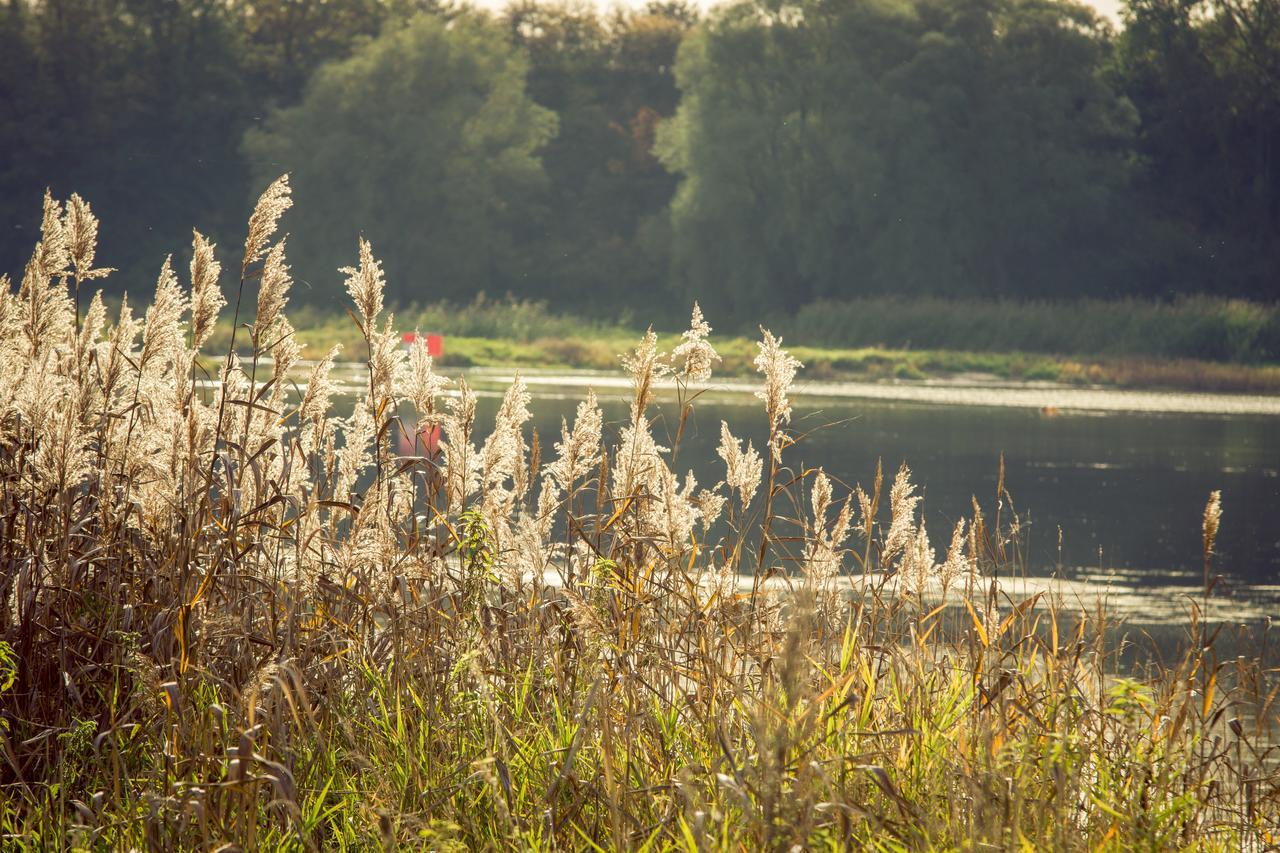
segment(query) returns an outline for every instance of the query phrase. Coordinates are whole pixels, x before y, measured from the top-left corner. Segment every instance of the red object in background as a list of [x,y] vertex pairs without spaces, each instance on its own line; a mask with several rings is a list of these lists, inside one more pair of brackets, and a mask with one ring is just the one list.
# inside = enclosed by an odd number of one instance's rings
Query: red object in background
[[433,426],[419,428],[412,434],[401,432],[398,443],[401,456],[424,456],[432,459],[438,455],[441,436],[441,428],[438,424]]
[[[443,355],[443,339],[442,335],[433,333],[422,334],[426,341],[428,354],[434,358],[439,357]],[[402,340],[403,345],[407,348],[414,344],[418,336],[418,333],[408,332],[403,335]]]

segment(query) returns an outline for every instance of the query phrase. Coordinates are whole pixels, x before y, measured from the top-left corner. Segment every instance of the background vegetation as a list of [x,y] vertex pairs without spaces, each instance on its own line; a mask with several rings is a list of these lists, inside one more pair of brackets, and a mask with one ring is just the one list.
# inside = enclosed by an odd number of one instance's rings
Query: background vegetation
[[[1118,30],[1084,6],[1058,0],[743,0],[704,16],[678,1],[605,14],[586,6],[516,3],[497,13],[425,0],[8,0],[0,15],[0,269],[19,270],[38,224],[29,214],[45,187],[86,195],[105,215],[102,260],[126,273],[108,287],[148,297],[160,263],[193,218],[217,240],[231,240],[240,208],[276,175],[289,170],[304,207],[296,224],[298,301],[331,306],[341,284],[335,270],[361,228],[386,260],[393,304],[469,301],[479,292],[547,302],[553,311],[613,318],[628,307],[672,329],[692,295],[731,329],[768,311],[816,317],[818,301],[859,301],[850,313],[874,318],[878,297],[964,299],[1012,301],[1222,296],[1274,302],[1280,231],[1280,23],[1269,0],[1128,0]],[[917,346],[947,330],[930,323],[909,334]],[[1137,326],[1106,346],[1140,346]],[[1212,345],[1238,356],[1235,340]]]
[[[1060,304],[1041,302],[873,298],[840,303],[820,302],[777,324],[788,340],[803,341],[795,349],[813,379],[912,380],[967,375],[1076,384],[1266,394],[1280,392],[1280,366],[1276,366],[1277,309],[1255,303],[1200,297],[1172,302],[1080,300],[1065,315]],[[403,328],[444,333],[445,345],[439,364],[452,368],[485,367],[611,370],[642,330],[636,322],[608,322],[585,315],[552,312],[544,302],[480,297],[472,301],[403,306],[396,316]],[[336,343],[342,344],[339,361],[359,361],[365,349],[360,331],[336,311],[305,304],[291,315],[306,356],[319,356]],[[746,335],[719,336],[721,375],[746,376],[754,372],[755,342]],[[230,318],[225,316],[212,332],[210,347],[225,350],[233,339]],[[670,332],[659,335],[660,342],[675,347],[680,335]],[[250,343],[241,335],[237,348],[247,357]]]
[[[700,487],[679,448],[682,428],[719,359],[700,311],[670,352],[649,332],[622,359],[632,396],[628,418],[610,424],[590,392],[554,441],[528,429],[530,393],[517,375],[490,423],[478,424],[476,392],[437,373],[422,341],[406,356],[385,305],[382,267],[363,240],[345,282],[366,365],[355,387],[339,388],[326,358],[300,384],[288,378],[299,347],[284,311],[293,289],[276,223],[290,202],[284,179],[260,199],[235,271],[225,276],[209,242],[196,233],[190,272],[167,267],[145,316],[79,298],[81,286],[105,276],[95,259],[96,218],[80,197],[45,203],[40,238],[15,294],[0,277],[0,844],[7,850],[465,850],[469,849],[706,850],[876,849],[1263,850],[1280,840],[1275,650],[1269,620],[1221,641],[1232,603],[1215,601],[1214,550],[1224,505],[1212,492],[1202,515],[1203,592],[1189,598],[1181,653],[1136,657],[1100,602],[1068,600],[1052,588],[1016,594],[1025,525],[1001,479],[941,536],[930,536],[910,469],[874,470],[851,489],[804,462],[806,425],[792,424],[790,395],[800,364],[767,330],[753,346],[761,448],[720,425],[718,482]],[[223,307],[241,317],[247,352],[205,350]],[[219,383],[203,382],[201,351],[217,358]],[[671,449],[656,445],[661,420],[677,425]],[[442,429],[438,447],[419,442],[418,424]],[[675,378],[675,399],[654,394],[662,377]]]

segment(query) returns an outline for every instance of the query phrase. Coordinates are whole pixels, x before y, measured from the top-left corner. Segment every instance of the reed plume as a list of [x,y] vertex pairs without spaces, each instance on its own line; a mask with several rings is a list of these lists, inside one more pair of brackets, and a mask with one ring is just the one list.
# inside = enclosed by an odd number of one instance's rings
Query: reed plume
[[291,191],[287,175],[283,175],[271,184],[260,197],[249,219],[242,261],[242,270],[261,259],[269,242],[276,232],[280,218],[292,206]]
[[682,336],[683,340],[671,353],[672,362],[683,360],[683,366],[680,372],[681,377],[689,381],[705,382],[711,378],[713,363],[722,360],[707,339],[712,330],[704,318],[701,309],[695,301],[692,311],[690,327]]

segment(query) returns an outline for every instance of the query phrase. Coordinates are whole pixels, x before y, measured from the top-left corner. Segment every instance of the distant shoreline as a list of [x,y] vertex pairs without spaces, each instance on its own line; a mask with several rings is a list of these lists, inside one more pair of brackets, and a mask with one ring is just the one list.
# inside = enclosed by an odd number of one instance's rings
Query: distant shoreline
[[[801,346],[794,349],[805,365],[798,378],[801,385],[819,383],[823,394],[905,400],[957,402],[960,395],[990,395],[995,390],[1016,391],[1027,397],[1026,406],[1111,410],[1112,405],[1095,402],[1099,395],[1213,396],[1253,400],[1241,409],[1253,413],[1280,414],[1280,367],[1230,364],[1214,362],[1117,357],[1090,359],[1019,353],[973,353],[944,350],[828,349]],[[446,337],[444,355],[436,363],[449,372],[474,368],[560,374],[585,372],[621,379],[616,354],[626,350],[625,342],[590,338],[537,340],[527,343],[501,339]],[[716,342],[726,360],[716,375],[727,380],[749,380],[754,374],[749,359],[752,343],[743,339]],[[314,360],[333,344],[322,336],[322,330],[299,329],[299,337],[307,343],[305,355]],[[348,345],[339,354],[339,364],[359,363],[362,347]],[[1197,404],[1177,411],[1220,411]],[[1225,414],[1239,409],[1234,402]],[[979,402],[975,405],[1008,405]]]
[[[912,404],[1031,409],[1041,411],[1046,417],[1074,413],[1128,413],[1280,417],[1280,395],[1153,387],[1142,388],[1101,385],[1077,385],[1042,380],[1010,379],[990,374],[966,373],[916,379],[838,377],[834,378],[805,377],[802,372],[795,385],[796,402],[801,406],[815,401],[859,399]],[[465,375],[481,396],[501,393],[518,369],[527,385],[539,387],[541,397],[553,396],[557,388],[574,400],[578,389],[593,388],[602,399],[626,398],[630,385],[622,372],[594,368],[516,364],[442,366],[440,373],[456,378]],[[692,391],[724,403],[749,397],[757,385],[748,374],[723,375],[704,385],[691,386]],[[347,359],[336,364],[331,377],[339,393],[357,393],[368,387],[363,364]],[[304,358],[293,367],[292,376],[302,382],[316,361]],[[653,383],[659,400],[676,387],[669,379]],[[200,385],[211,388],[215,383],[206,380]]]

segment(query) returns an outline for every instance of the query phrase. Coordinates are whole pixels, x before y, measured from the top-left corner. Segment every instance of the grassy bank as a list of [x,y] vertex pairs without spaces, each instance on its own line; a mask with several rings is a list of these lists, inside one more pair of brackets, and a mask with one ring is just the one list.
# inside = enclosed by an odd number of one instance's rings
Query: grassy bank
[[[299,405],[280,380],[298,349],[280,308],[290,285],[278,253],[268,254],[250,348],[241,361],[224,353],[226,382],[202,393],[191,370],[221,303],[210,248],[199,246],[190,292],[166,277],[144,321],[108,320],[96,301],[78,319],[63,283],[81,279],[92,218],[52,208],[21,292],[0,299],[0,833],[4,849],[681,849],[1264,849],[1280,837],[1275,670],[1266,656],[1217,659],[1217,629],[1198,620],[1212,589],[1212,552],[1222,511],[1216,493],[1204,509],[1205,592],[1189,608],[1184,654],[1120,673],[1106,612],[1040,596],[1010,600],[999,579],[1019,570],[1019,521],[1003,488],[940,538],[929,536],[907,467],[848,491],[819,470],[794,468],[789,396],[797,365],[771,334],[754,344],[767,446],[744,445],[722,426],[723,481],[700,489],[654,441],[647,416],[653,379],[670,371],[682,382],[705,379],[716,355],[697,321],[670,354],[648,335],[627,351],[634,406],[616,441],[604,435],[595,398],[584,399],[558,441],[539,446],[527,431],[529,393],[517,379],[490,424],[475,423],[475,397],[462,382],[453,397],[421,346],[405,357],[383,312],[377,262],[366,253],[347,283],[370,377],[367,395],[340,414],[330,411],[328,364],[315,367]],[[440,454],[397,455],[400,403],[445,432]],[[255,271],[288,198],[279,184],[258,204],[244,256]]]
[[[978,374],[1005,380],[1263,394],[1280,393],[1280,365],[1183,357],[1178,352],[1212,352],[1208,344],[1177,348],[1165,322],[1190,342],[1192,325],[1200,320],[1204,340],[1253,340],[1253,354],[1261,357],[1263,333],[1253,326],[1252,336],[1225,329],[1223,317],[1237,316],[1275,323],[1275,310],[1229,302],[1189,301],[1171,307],[1145,303],[1080,303],[1078,329],[1094,331],[1093,318],[1109,317],[1115,322],[1098,324],[1105,334],[1062,335],[1056,317],[1072,313],[1035,304],[1019,305],[922,301],[906,304],[875,301],[831,307],[832,317],[842,317],[842,310],[858,316],[842,339],[926,345],[931,348],[894,348],[890,346],[813,346],[817,311],[806,311],[786,324],[794,340],[805,343],[793,349],[806,366],[806,376],[817,379],[916,380]],[[441,332],[447,337],[442,366],[531,367],[611,370],[643,329],[556,314],[538,302],[481,299],[467,306],[438,305],[401,311],[396,320],[402,328]],[[345,315],[304,307],[292,318],[308,355],[317,358],[336,342],[344,346],[339,358],[362,360],[367,350],[358,330]],[[716,335],[723,375],[748,376],[754,371],[755,344],[749,337]],[[230,322],[223,320],[209,346],[216,351],[230,343]],[[947,314],[962,318],[952,330],[933,334],[934,324]],[[669,348],[678,342],[679,333],[660,334],[659,343]],[[1065,348],[1066,355],[1043,351],[1049,343]],[[1107,338],[1119,326],[1126,330],[1123,337]],[[866,327],[885,331],[878,339]],[[1001,337],[999,328],[1018,329]]]
[[1280,364],[1280,305],[1204,297],[1183,297],[1171,302],[1085,299],[1067,302],[1022,302],[920,298],[910,300],[872,299],[817,303],[801,309],[788,325],[788,332],[809,343],[832,346],[875,345],[889,348],[1003,352],[1264,364]]
[[[1183,359],[1162,359],[1127,357],[1061,357],[1019,352],[981,352],[938,350],[897,350],[872,347],[855,349],[797,346],[792,350],[806,366],[806,378],[832,380],[844,379],[878,381],[944,379],[965,375],[999,380],[1053,382],[1083,386],[1102,386],[1258,394],[1280,393],[1280,367],[1230,364]],[[448,366],[529,366],[606,370],[615,368],[626,338],[542,338],[523,343],[518,341],[449,337],[441,364]],[[743,377],[752,374],[755,343],[742,337],[715,341],[724,358],[723,375]],[[662,341],[674,345],[676,336],[663,336]],[[326,340],[322,334],[313,339]]]

